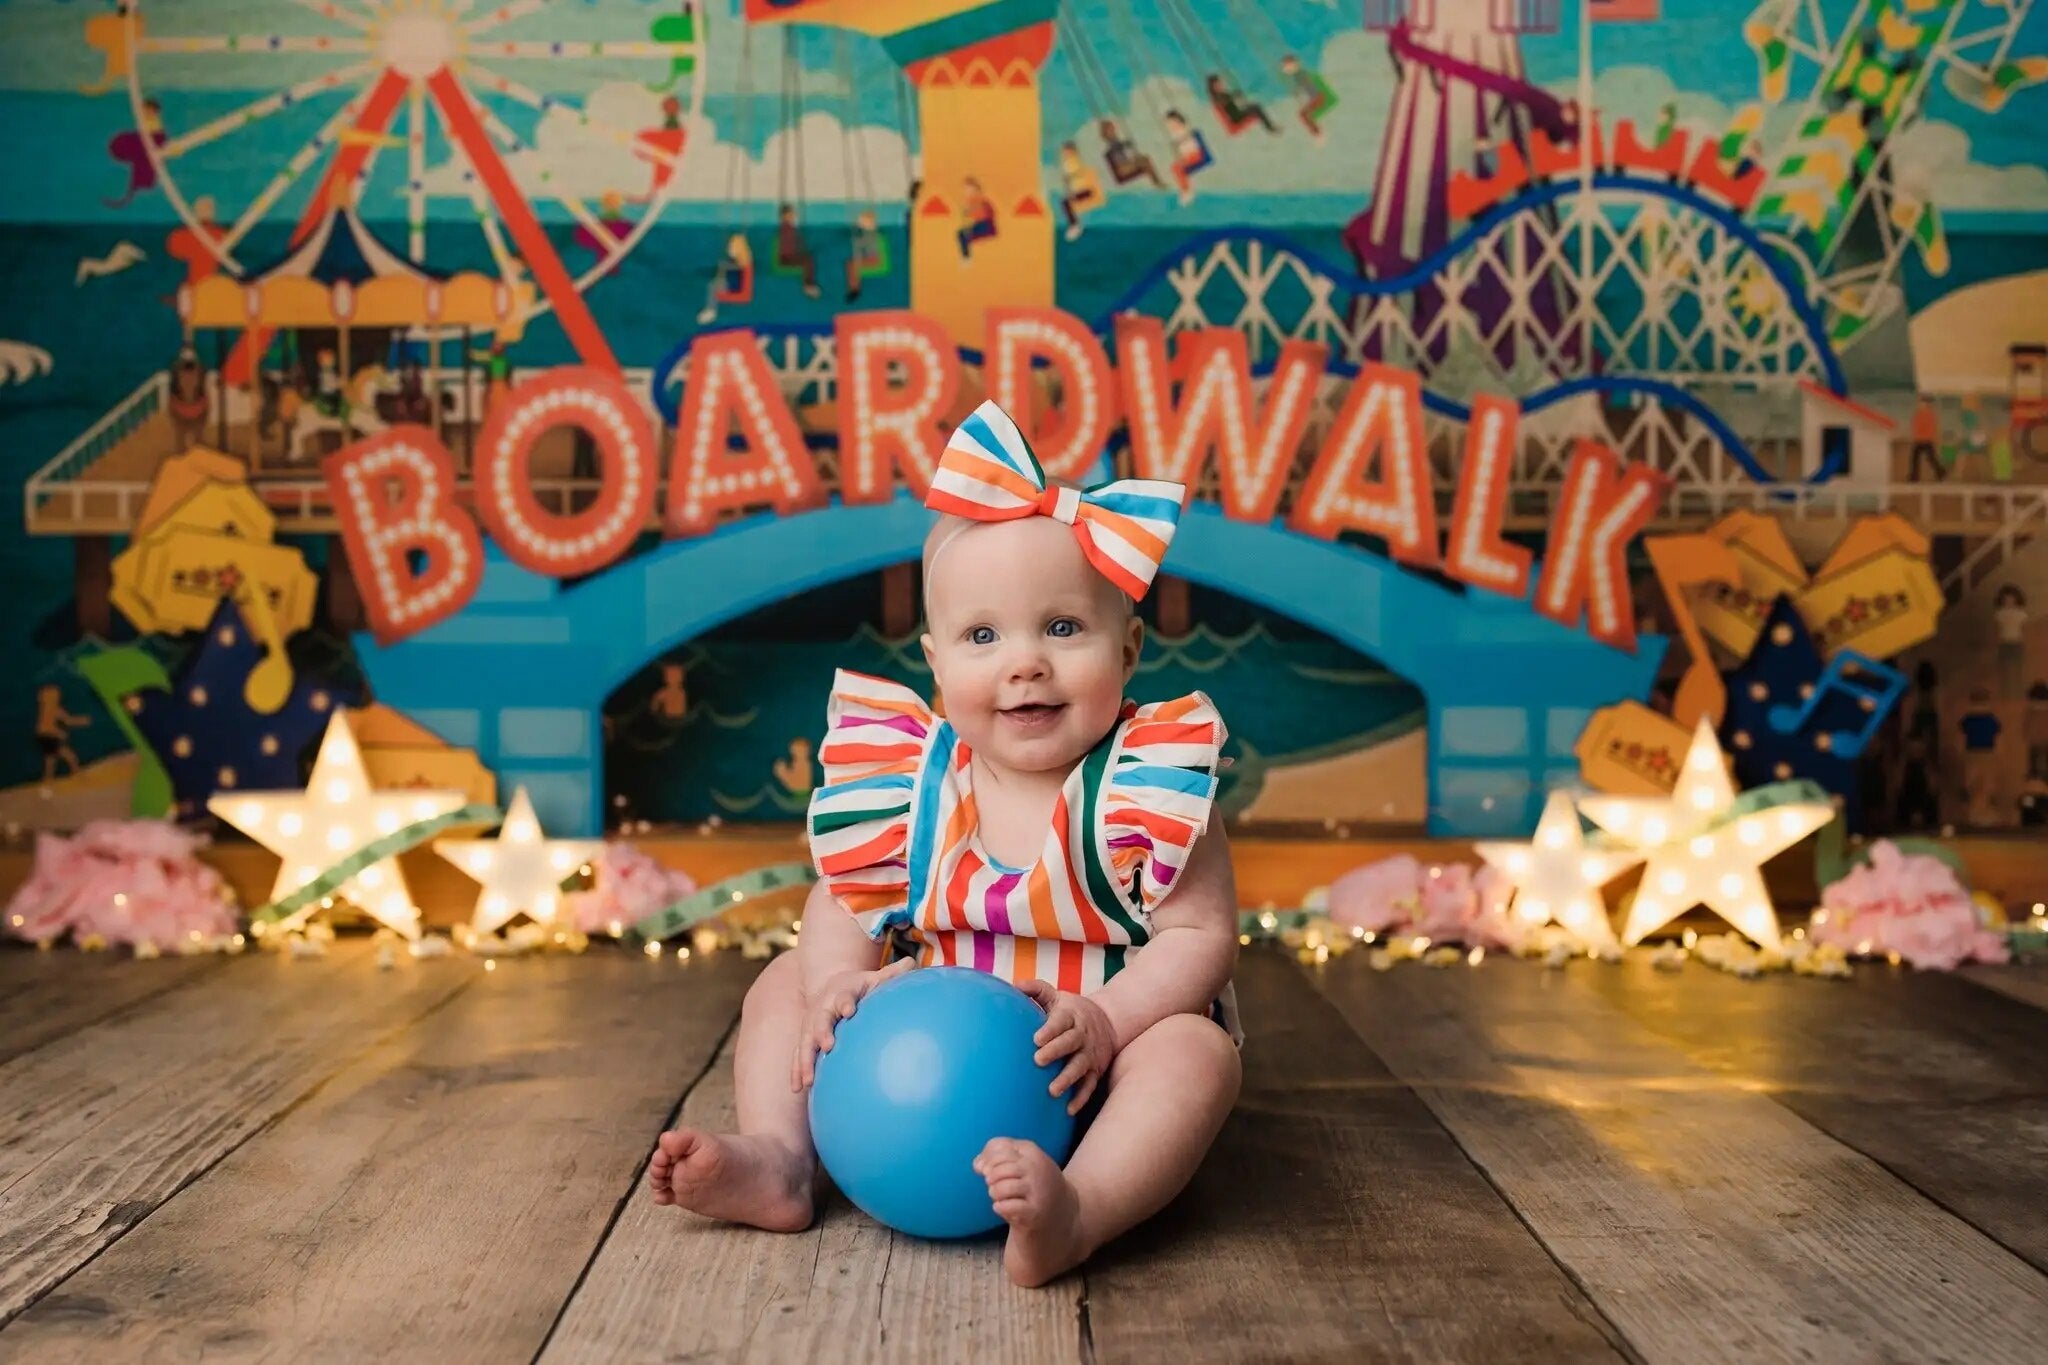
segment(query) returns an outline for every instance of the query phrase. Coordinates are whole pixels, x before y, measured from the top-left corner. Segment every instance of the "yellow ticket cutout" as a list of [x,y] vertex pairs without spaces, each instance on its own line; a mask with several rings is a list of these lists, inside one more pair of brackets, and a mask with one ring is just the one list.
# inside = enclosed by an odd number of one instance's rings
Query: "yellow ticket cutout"
[[418,788],[463,791],[471,804],[497,805],[496,778],[471,749],[450,744],[432,731],[386,705],[373,703],[349,713],[350,726],[363,758],[365,770],[373,786],[382,789]]
[[247,467],[240,459],[200,447],[164,461],[153,479],[132,532],[138,541],[168,523],[241,534],[251,539],[268,541],[274,538],[275,517],[247,485]]
[[385,790],[415,788],[464,792],[470,804],[496,805],[497,791],[494,774],[482,764],[474,750],[443,745],[439,747],[363,745],[361,751],[365,772],[374,788]]
[[1755,647],[1771,608],[1780,596],[1796,594],[1806,582],[1803,574],[1795,575],[1742,539],[1730,542],[1730,550],[1737,564],[1740,580],[1736,585],[1710,584],[1698,589],[1694,604],[1694,616],[1706,637],[1736,659],[1746,659]]
[[224,595],[246,602],[248,591],[262,590],[280,629],[288,635],[311,624],[317,593],[317,578],[296,548],[245,541],[237,537],[190,532],[175,532],[125,552],[113,565],[110,598],[140,631],[163,632],[204,629]]
[[242,469],[239,461],[209,452],[199,451],[167,463],[152,486],[134,541],[113,561],[110,600],[140,631],[161,633],[205,628],[222,596],[234,596],[246,609],[252,591],[260,589],[275,625],[260,630],[253,620],[249,627],[267,638],[271,629],[288,636],[312,624],[318,582],[299,549],[274,544],[275,517],[249,485],[225,477]]
[[1944,601],[1935,573],[1926,560],[1905,550],[1894,547],[1815,579],[1796,599],[1798,610],[1824,657],[1848,647],[1876,659],[1889,658],[1934,636]]
[[1814,573],[1814,578],[1822,578],[1890,549],[1898,549],[1924,560],[1931,554],[1931,543],[1927,535],[1896,512],[1869,514],[1857,520],[1831,548],[1827,558]]
[[1671,793],[1692,737],[1691,732],[1669,717],[1633,700],[1596,710],[1581,735],[1575,750],[1584,779],[1593,788],[1616,795],[1664,796]]

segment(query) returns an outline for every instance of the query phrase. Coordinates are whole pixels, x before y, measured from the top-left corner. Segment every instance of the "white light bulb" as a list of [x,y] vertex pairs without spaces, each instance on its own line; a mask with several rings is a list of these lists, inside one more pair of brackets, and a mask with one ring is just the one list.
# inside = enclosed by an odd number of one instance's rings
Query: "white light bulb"
[[303,827],[301,817],[296,813],[289,812],[280,817],[279,824],[280,831],[287,837],[294,837],[298,835]]

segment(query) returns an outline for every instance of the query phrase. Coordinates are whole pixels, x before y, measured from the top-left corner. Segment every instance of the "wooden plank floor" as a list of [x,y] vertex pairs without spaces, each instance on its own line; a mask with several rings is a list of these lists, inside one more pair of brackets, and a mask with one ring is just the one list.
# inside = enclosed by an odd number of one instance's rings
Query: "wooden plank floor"
[[1517,962],[1373,973],[1358,954],[1309,971],[1269,951],[1247,951],[1237,979],[1249,1031],[1241,1102],[1188,1194],[1078,1273],[1036,1292],[1008,1284],[994,1243],[930,1244],[890,1234],[833,1196],[808,1232],[781,1236],[716,1225],[649,1204],[640,1187],[651,1139],[674,1119],[730,1123],[732,1032],[756,965],[729,953],[684,964],[609,951],[483,966],[469,957],[378,967],[368,944],[354,940],[323,959],[128,960],[0,950],[0,1360],[760,1361],[1549,1360],[2038,1360],[2048,1325],[2048,967],[1938,976],[1865,968],[1848,984],[1579,963],[1560,973]]

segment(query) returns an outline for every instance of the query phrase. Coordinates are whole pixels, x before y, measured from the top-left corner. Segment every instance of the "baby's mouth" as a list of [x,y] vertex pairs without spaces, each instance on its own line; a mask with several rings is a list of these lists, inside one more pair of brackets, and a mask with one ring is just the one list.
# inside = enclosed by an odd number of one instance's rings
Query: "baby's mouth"
[[1055,721],[1064,710],[1064,704],[1050,703],[1028,703],[1023,705],[1002,709],[999,714],[1014,724],[1026,728],[1042,727]]

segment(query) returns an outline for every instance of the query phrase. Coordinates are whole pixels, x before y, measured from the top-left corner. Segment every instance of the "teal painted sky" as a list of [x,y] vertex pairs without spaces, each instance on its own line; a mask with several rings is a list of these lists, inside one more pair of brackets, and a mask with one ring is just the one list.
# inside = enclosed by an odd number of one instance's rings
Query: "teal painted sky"
[[[1164,151],[1158,110],[1202,107],[1194,88],[1220,58],[1287,130],[1280,140],[1215,138],[1220,153],[1196,205],[1184,210],[1166,193],[1121,193],[1096,222],[1153,225],[1241,221],[1257,197],[1285,195],[1314,216],[1354,211],[1371,186],[1394,80],[1382,36],[1363,31],[1359,0],[1072,0],[1080,38],[1057,52],[1045,77],[1048,140],[1074,135],[1105,111],[1123,117],[1155,151]],[[885,218],[899,212],[908,160],[894,71],[873,39],[813,29],[747,31],[722,0],[709,0],[707,78],[672,206],[676,222],[750,216],[775,199],[800,196],[825,215],[875,203]],[[0,220],[160,223],[171,215],[160,192],[110,208],[128,183],[107,142],[134,123],[125,84],[99,96],[79,93],[102,76],[103,59],[83,41],[85,21],[112,8],[105,0],[0,0],[0,164]],[[514,172],[552,218],[555,193],[596,200],[608,188],[630,198],[648,188],[648,167],[615,141],[578,128],[573,108],[628,134],[660,121],[661,58],[497,60],[494,67],[567,106],[548,115],[497,94],[484,99],[524,148],[510,154]],[[1595,25],[1597,101],[1612,114],[1650,119],[1669,100],[1685,120],[1718,131],[1734,108],[1757,98],[1756,62],[1738,34],[1750,6],[1706,0],[1667,0],[1660,22]],[[1924,122],[1900,148],[1901,177],[1921,175],[1948,212],[2028,225],[2048,219],[2048,152],[2034,133],[2048,117],[2048,87],[2023,92],[1996,118],[1975,111],[1936,86]],[[143,56],[141,78],[175,135],[361,57],[254,53]],[[338,91],[315,95],[177,159],[173,171],[189,197],[208,193],[231,222],[346,98]],[[359,32],[285,0],[144,0],[151,35],[308,36]],[[675,7],[660,0],[553,0],[490,36],[535,41],[641,38]],[[1277,69],[1283,51],[1306,54],[1342,96],[1322,144],[1295,127]],[[1538,83],[1568,87],[1577,79],[1576,5],[1567,4],[1559,33],[1525,38],[1525,61]],[[428,139],[429,216],[466,219],[473,211],[459,168],[437,130]],[[384,152],[362,197],[368,218],[404,217],[405,152]],[[2025,23],[2014,53],[2048,53],[2048,12],[2036,11]],[[308,175],[279,199],[270,216],[294,219],[315,177]],[[1781,133],[1813,81],[1807,69],[1766,133]],[[1838,22],[1854,5],[1827,0],[1822,7]],[[344,8],[373,8],[386,0],[339,0]],[[1082,81],[1082,58],[1107,81]],[[1973,21],[1998,12],[1976,0]],[[1683,71],[1670,73],[1671,54],[1684,53]]]

